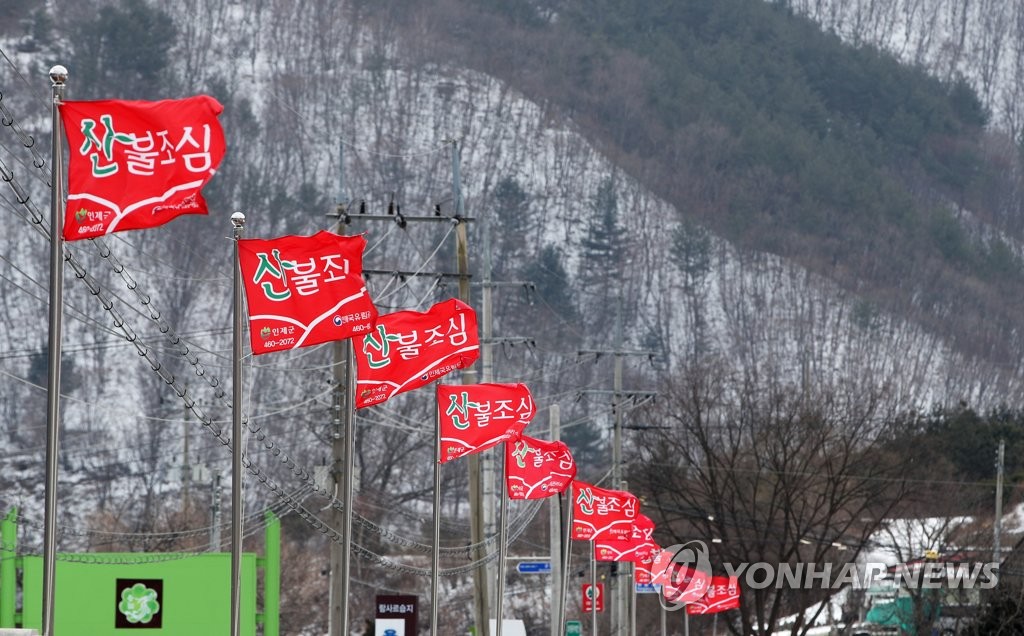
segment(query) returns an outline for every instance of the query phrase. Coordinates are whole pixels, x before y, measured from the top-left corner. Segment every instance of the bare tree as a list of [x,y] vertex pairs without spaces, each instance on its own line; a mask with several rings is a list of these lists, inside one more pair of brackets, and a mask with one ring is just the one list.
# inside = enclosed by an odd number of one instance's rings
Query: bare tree
[[[679,543],[698,538],[710,543],[712,564],[720,573],[723,565],[738,571],[746,564],[765,563],[771,566],[815,564],[819,571],[827,566],[831,573],[814,587],[771,585],[756,590],[741,578],[743,601],[740,622],[729,627],[737,634],[773,633],[782,618],[822,600],[840,583],[842,567],[854,561],[873,532],[905,493],[899,459],[886,450],[895,424],[880,395],[834,388],[827,394],[768,380],[738,382],[715,363],[688,366],[680,375],[667,381],[653,415],[664,426],[645,435],[639,443],[639,455],[631,470],[630,483],[658,525],[657,539]],[[801,614],[790,627],[793,635],[807,633],[809,620]]]

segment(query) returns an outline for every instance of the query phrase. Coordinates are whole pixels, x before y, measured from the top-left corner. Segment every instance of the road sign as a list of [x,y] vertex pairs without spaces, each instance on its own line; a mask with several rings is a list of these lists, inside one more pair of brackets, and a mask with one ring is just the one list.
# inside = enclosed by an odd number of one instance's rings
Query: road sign
[[661,589],[661,585],[649,584],[635,584],[635,590],[637,594],[645,593],[652,594],[656,594],[660,593]]
[[384,619],[397,619],[404,622],[404,632],[395,630],[396,636],[417,634],[418,597],[414,595],[376,595],[376,615],[377,623],[382,625],[382,634],[391,631],[390,625],[381,624]]
[[551,566],[550,562],[538,561],[536,562],[519,562],[517,565],[517,571],[522,574],[531,573],[551,573]]
[[566,622],[565,629],[565,636],[582,636],[582,625],[580,621],[575,620],[571,620]]
[[[583,609],[585,613],[594,611],[591,597],[592,587],[590,583],[585,583],[582,585]],[[597,583],[595,604],[596,603],[596,612],[603,612],[604,608],[604,587],[603,583]]]

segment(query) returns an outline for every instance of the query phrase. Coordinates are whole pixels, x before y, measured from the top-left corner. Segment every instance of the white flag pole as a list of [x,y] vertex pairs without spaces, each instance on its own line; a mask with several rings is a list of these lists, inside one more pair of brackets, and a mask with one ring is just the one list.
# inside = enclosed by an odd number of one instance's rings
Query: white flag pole
[[590,550],[591,572],[591,598],[592,632],[592,636],[598,636],[597,617],[597,604],[598,594],[596,570],[596,540],[592,540]]
[[566,487],[566,495],[557,495],[561,498],[568,504],[566,515],[566,525],[562,535],[564,537],[563,554],[562,584],[559,592],[560,596],[558,607],[560,613],[558,633],[557,636],[561,636],[564,629],[566,615],[570,560],[572,541],[571,535],[574,503],[573,500],[573,491],[571,483]]
[[634,562],[630,564],[629,583],[631,591],[632,591],[629,611],[630,615],[630,623],[631,627],[630,632],[630,636],[637,636],[637,623],[636,608],[637,604],[636,583],[636,563]]
[[441,449],[440,420],[440,404],[438,403],[435,418],[434,478],[434,496],[433,505],[434,509],[433,526],[431,570],[431,625],[430,632],[432,636],[438,635],[439,598],[438,590],[439,560],[440,555],[439,546],[440,537],[441,481],[440,467]]
[[60,387],[62,324],[63,254],[63,186],[64,172],[62,152],[63,137],[59,106],[63,102],[68,71],[64,66],[56,65],[48,71],[52,83],[51,180],[50,260],[47,409],[45,501],[44,524],[42,630],[43,636],[53,636],[56,551],[56,521],[59,440],[60,428]]
[[344,540],[341,564],[342,568],[341,577],[342,581],[341,616],[342,634],[349,634],[350,617],[349,606],[353,534],[355,465],[354,461],[355,407],[357,375],[354,354],[354,344],[350,338],[345,343],[346,386],[344,410],[344,432],[343,449],[345,468],[343,502],[343,526]]
[[499,536],[499,550],[498,577],[496,597],[496,636],[502,636],[503,612],[503,600],[505,584],[507,549],[507,531],[508,497],[507,491],[508,467],[507,448],[502,448],[502,473],[501,496]]
[[232,388],[232,482],[231,505],[232,514],[231,527],[231,636],[240,636],[241,566],[243,501],[242,472],[243,437],[242,432],[242,356],[243,352],[242,339],[243,326],[242,313],[242,289],[239,252],[239,242],[245,222],[245,215],[239,211],[231,215],[234,242],[233,285],[233,355]]

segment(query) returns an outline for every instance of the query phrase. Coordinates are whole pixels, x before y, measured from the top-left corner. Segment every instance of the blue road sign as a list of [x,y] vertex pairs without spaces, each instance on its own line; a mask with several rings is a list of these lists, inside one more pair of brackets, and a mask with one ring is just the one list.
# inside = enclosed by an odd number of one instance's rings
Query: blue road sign
[[650,593],[655,594],[660,593],[660,585],[648,584],[635,584],[635,590],[637,594],[644,593]]
[[549,562],[519,562],[517,565],[517,571],[522,574],[531,573],[551,573],[551,566]]

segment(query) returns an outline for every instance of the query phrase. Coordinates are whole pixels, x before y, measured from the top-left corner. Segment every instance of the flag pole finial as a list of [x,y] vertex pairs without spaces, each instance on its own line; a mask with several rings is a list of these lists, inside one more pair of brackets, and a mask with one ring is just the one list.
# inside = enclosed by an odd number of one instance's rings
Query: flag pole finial
[[62,85],[66,82],[68,74],[67,68],[62,65],[54,65],[49,72],[49,76],[54,85]]
[[233,228],[237,229],[241,229],[245,224],[246,219],[244,214],[239,211],[235,211],[231,216],[231,221]]

